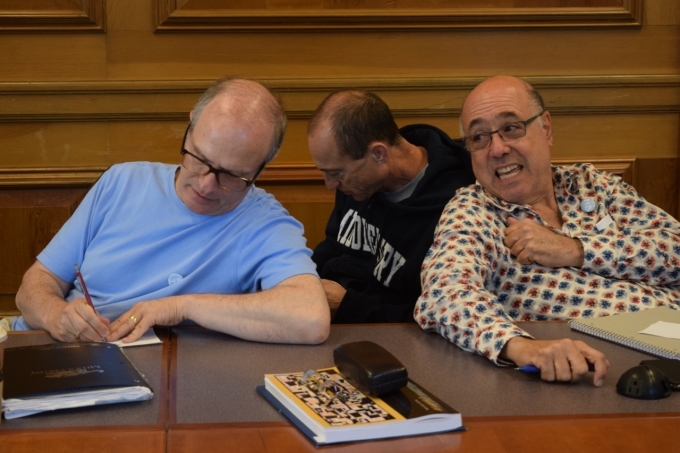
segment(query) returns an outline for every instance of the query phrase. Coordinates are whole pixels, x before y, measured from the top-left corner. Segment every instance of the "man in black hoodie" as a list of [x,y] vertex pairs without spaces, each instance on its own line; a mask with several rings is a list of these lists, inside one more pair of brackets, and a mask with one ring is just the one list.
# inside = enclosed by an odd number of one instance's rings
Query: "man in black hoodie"
[[441,130],[429,125],[412,125],[399,129],[387,105],[376,95],[367,91],[343,90],[330,94],[317,109],[310,121],[308,143],[314,163],[323,173],[328,190],[337,189],[335,206],[326,228],[326,239],[317,246],[312,257],[322,280],[335,323],[398,322],[413,321],[414,305],[421,292],[420,267],[433,239],[433,232],[444,207],[458,188],[475,183],[469,155],[462,145],[453,141]]

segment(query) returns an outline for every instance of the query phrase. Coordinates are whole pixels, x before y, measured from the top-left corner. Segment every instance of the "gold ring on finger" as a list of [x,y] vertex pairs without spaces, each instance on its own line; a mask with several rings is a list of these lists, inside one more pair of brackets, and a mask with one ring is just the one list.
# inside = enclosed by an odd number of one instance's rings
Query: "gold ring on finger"
[[79,331],[74,335],[76,336],[74,336],[76,340],[80,340],[81,334],[81,332]]
[[133,315],[131,315],[130,318],[133,322],[136,326],[138,322],[138,319]]

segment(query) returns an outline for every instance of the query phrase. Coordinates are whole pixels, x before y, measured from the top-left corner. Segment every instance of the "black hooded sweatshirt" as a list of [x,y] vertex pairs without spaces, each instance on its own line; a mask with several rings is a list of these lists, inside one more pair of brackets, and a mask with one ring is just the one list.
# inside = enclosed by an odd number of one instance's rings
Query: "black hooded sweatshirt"
[[400,134],[411,144],[424,147],[428,153],[428,165],[423,176],[410,197],[397,203],[391,203],[380,191],[361,203],[337,189],[334,209],[326,227],[326,239],[317,246],[312,256],[321,278],[335,281],[342,285],[347,291],[333,319],[333,323],[413,322],[414,305],[421,292],[420,269],[425,256],[432,243],[434,231],[443,210],[457,189],[474,183],[469,154],[461,144],[452,140],[441,130],[433,126],[417,124],[400,128]]

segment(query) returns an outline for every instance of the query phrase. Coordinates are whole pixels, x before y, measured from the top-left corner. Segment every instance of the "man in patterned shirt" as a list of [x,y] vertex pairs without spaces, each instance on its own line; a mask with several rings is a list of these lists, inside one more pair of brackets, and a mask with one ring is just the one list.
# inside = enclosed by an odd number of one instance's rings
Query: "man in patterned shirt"
[[646,202],[631,186],[586,164],[552,168],[550,160],[552,141],[551,117],[538,93],[527,83],[514,77],[500,76],[483,81],[466,97],[461,114],[461,127],[478,183],[459,190],[444,210],[422,268],[423,291],[413,314],[423,329],[436,331],[466,351],[476,352],[498,364],[537,365],[543,380],[576,381],[588,373],[588,364],[594,364],[594,385],[601,386],[610,365],[604,355],[580,340],[536,340],[515,325],[514,321],[548,320],[603,316],[666,305],[677,309],[680,304],[680,223],[659,208]]

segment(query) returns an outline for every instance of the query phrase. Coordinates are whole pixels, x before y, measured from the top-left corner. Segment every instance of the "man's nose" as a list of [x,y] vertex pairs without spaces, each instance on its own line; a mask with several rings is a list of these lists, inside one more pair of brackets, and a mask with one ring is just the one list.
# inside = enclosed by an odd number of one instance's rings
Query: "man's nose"
[[335,190],[339,185],[339,181],[326,175],[324,175],[324,179],[325,185],[328,190]]
[[200,189],[203,194],[209,193],[216,189],[219,186],[217,182],[216,175],[209,172],[205,174],[198,176],[198,184]]
[[500,135],[497,131],[490,136],[491,142],[489,146],[489,153],[494,157],[499,157],[509,152],[509,147],[504,139]]

